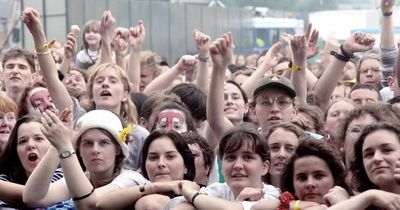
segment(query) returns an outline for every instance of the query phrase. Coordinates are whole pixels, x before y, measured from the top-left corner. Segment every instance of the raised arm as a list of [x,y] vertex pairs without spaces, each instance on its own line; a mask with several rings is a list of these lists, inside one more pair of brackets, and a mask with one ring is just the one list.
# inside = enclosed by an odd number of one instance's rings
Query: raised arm
[[194,28],[193,33],[193,39],[195,43],[196,47],[198,51],[198,59],[199,61],[197,74],[196,79],[194,82],[203,92],[207,93],[208,91],[209,68],[209,48],[211,38],[208,35],[201,32]]
[[130,80],[133,85],[132,92],[140,92],[140,56],[141,48],[145,38],[145,28],[142,20],[138,21],[138,25],[129,29],[129,41],[131,48],[128,65],[127,73]]
[[216,148],[218,141],[226,131],[233,127],[233,125],[224,115],[224,89],[225,73],[227,66],[231,59],[233,52],[233,39],[231,33],[230,33],[225,33],[222,37],[217,39],[211,43],[210,48],[210,52],[213,63],[210,85],[207,100],[207,110],[206,108],[208,122],[210,127],[215,135],[216,138],[213,138],[215,142],[210,142],[210,138],[208,143],[213,147],[211,148]]
[[306,53],[308,46],[308,41],[311,34],[311,24],[309,24],[307,30],[305,34],[300,36],[295,36],[290,40],[290,44],[292,55],[292,75],[291,79],[298,98],[301,104],[307,104],[306,98],[307,96],[307,83],[305,82],[306,78]]
[[61,73],[65,76],[67,75],[70,69],[70,65],[74,58],[76,53],[77,45],[77,40],[76,42],[77,34],[78,36],[80,30],[78,26],[74,25],[72,26],[71,27],[71,31],[72,32],[68,33],[66,42],[64,45],[64,57],[62,61],[59,69]]
[[190,55],[185,55],[181,57],[181,58],[176,65],[175,65],[170,69],[157,77],[152,81],[146,87],[143,92],[144,94],[149,95],[151,92],[156,91],[162,90],[166,88],[172,83],[175,78],[179,76],[182,72],[195,68],[197,61],[195,57]]
[[380,46],[381,53],[380,51],[382,70],[382,81],[386,83],[388,76],[393,75],[393,71],[395,64],[396,58],[398,53],[397,50],[397,45],[396,43],[394,29],[392,13],[393,13],[393,8],[395,4],[395,0],[381,0],[381,10],[382,12],[381,31],[380,37],[381,41]]
[[112,52],[110,44],[110,36],[112,29],[116,24],[116,21],[109,10],[107,10],[103,12],[103,13],[101,21],[100,33],[101,37],[101,43],[102,41],[101,47],[100,54],[101,52],[100,60],[100,64],[107,63],[112,63]]
[[22,20],[25,24],[31,33],[33,37],[39,64],[41,69],[43,73],[44,80],[47,86],[50,95],[57,109],[62,110],[68,107],[72,107],[72,101],[70,97],[66,88],[58,78],[57,68],[51,54],[50,45],[47,41],[43,28],[40,22],[40,17],[38,12],[32,8],[26,8],[23,13]]
[[250,98],[252,98],[252,93],[258,80],[259,80],[265,76],[263,75],[267,72],[272,71],[272,68],[276,66],[279,58],[280,56],[280,49],[281,47],[279,43],[276,43],[269,49],[267,53],[264,57],[262,62],[246,81],[241,85],[242,89],[245,91],[246,95]]
[[375,43],[375,39],[371,36],[360,32],[355,32],[347,39],[345,41],[341,48],[337,50],[335,57],[328,65],[328,66],[321,76],[321,77],[317,82],[314,87],[316,100],[322,110],[325,110],[330,101],[330,97],[334,90],[337,84],[341,79],[343,74],[343,69],[350,56],[357,52],[363,52],[372,49]]
[[124,69],[128,69],[126,67],[125,60],[125,56],[127,55],[129,47],[128,41],[129,37],[129,30],[125,28],[119,27],[117,27],[114,32],[113,37],[113,41],[112,39],[113,44],[113,48],[115,55],[115,61],[117,65]]

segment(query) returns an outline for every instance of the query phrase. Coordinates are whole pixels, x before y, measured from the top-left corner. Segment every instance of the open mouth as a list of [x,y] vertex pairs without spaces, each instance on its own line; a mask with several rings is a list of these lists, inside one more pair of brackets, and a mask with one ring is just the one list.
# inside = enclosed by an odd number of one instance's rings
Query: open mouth
[[34,162],[38,159],[38,155],[34,153],[32,153],[28,155],[28,160],[32,162]]
[[275,117],[275,116],[268,119],[271,121],[281,120],[280,119],[279,117]]
[[10,134],[11,133],[10,130],[6,129],[2,129],[1,131],[0,129],[0,134]]
[[105,90],[104,90],[100,92],[100,96],[111,96],[111,93],[109,91]]

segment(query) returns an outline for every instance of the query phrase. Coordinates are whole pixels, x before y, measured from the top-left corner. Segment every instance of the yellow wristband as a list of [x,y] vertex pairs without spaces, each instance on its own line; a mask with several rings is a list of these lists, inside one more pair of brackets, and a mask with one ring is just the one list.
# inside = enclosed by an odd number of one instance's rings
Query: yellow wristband
[[300,201],[301,200],[296,200],[294,205],[294,209],[292,210],[301,210]]
[[305,67],[301,67],[296,65],[297,64],[292,63],[291,69],[292,71],[305,70]]
[[35,46],[36,53],[42,54],[49,50],[55,43],[55,40],[53,40],[43,45],[41,45]]

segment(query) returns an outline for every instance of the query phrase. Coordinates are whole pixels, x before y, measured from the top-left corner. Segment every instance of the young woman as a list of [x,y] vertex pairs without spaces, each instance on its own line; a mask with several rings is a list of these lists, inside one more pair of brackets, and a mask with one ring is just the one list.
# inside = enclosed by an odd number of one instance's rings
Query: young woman
[[398,181],[398,177],[399,165],[395,162],[399,162],[400,148],[400,128],[397,124],[387,123],[375,123],[364,128],[359,138],[354,147],[355,158],[352,165],[353,178],[357,191],[361,193],[348,200],[329,208],[333,210],[368,209],[400,209],[400,185]]
[[[4,149],[4,151],[0,159],[0,208],[13,207],[21,208],[25,207],[22,200],[22,197],[24,186],[32,172],[43,158],[47,151],[51,146],[49,142],[41,131],[42,124],[38,118],[27,117],[20,118],[16,123],[13,130],[10,135],[10,138]],[[62,171],[58,169],[49,173],[49,182],[55,181],[63,177]],[[74,205],[71,203],[66,202],[64,208],[69,208]]]
[[267,140],[270,153],[270,158],[271,164],[268,173],[265,177],[264,181],[280,189],[281,183],[281,177],[284,170],[287,162],[294,153],[298,146],[301,140],[307,137],[306,133],[301,129],[297,126],[290,123],[282,123],[271,127],[266,135]]
[[84,44],[83,45],[83,49],[79,52],[78,53],[76,57],[76,64],[77,68],[83,69],[87,69],[91,66],[96,63],[100,56],[101,41],[100,30],[100,22],[95,20],[91,20],[86,23],[84,27],[82,41],[83,39]]
[[[42,117],[44,134],[45,134],[53,146],[46,155],[43,161],[33,173],[28,182],[24,194],[24,202],[33,207],[45,207],[57,202],[72,199],[77,207],[84,208],[95,208],[96,202],[104,195],[111,191],[133,185],[137,185],[148,182],[140,174],[131,170],[126,170],[123,166],[123,160],[127,158],[128,153],[128,149],[125,141],[129,132],[127,129],[123,129],[121,122],[117,115],[109,111],[103,110],[94,110],[86,114],[78,120],[76,128],[76,139],[73,139],[70,128],[69,130],[70,121],[69,116],[71,111],[67,109],[60,114],[60,119],[54,114],[49,111],[44,112]],[[57,167],[60,162],[64,173],[64,179],[50,184],[49,174]],[[74,147],[72,142],[76,142]]]
[[[270,185],[267,185],[262,182],[262,177],[268,172],[269,166],[269,154],[266,143],[260,135],[255,129],[242,126],[231,130],[222,137],[218,150],[218,154],[222,161],[222,169],[226,182],[224,183],[215,183],[203,188],[199,191],[195,185],[186,182],[182,183],[181,190],[187,202],[178,204],[174,209],[191,209],[194,207],[198,209],[227,209],[232,207],[234,209],[241,206],[238,202],[232,202],[232,205],[226,205],[224,201],[254,201],[267,199],[277,199],[280,193],[278,189]],[[198,192],[206,195],[198,196]],[[248,204],[242,204],[245,209]]]
[[142,154],[142,161],[141,169],[143,176],[151,181],[151,184],[130,187],[115,191],[107,194],[107,199],[98,200],[97,207],[101,209],[123,209],[130,207],[136,209],[162,209],[168,201],[179,193],[178,185],[181,180],[193,180],[195,176],[195,170],[194,159],[192,154],[184,139],[177,132],[173,131],[164,132],[162,131],[154,131],[147,138],[143,147]]
[[[306,209],[307,207],[326,208],[323,205],[331,206],[348,199],[349,195],[353,195],[352,190],[345,181],[346,173],[339,155],[335,153],[333,147],[321,141],[309,140],[303,140],[297,148],[294,154],[290,159],[282,176],[281,187],[282,192],[286,191],[292,194],[291,199],[297,202],[285,202],[282,200],[267,202],[262,201],[254,205],[252,209],[276,209],[278,205],[283,207],[287,205],[287,209],[292,209],[296,204],[297,208]],[[277,208],[279,209],[285,209],[285,208]]]

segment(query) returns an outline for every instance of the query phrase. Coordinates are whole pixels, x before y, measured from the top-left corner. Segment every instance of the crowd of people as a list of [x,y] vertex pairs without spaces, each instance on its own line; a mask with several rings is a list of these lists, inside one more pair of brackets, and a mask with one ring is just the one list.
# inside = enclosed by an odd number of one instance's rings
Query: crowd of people
[[[130,28],[116,27],[117,23],[110,11],[104,11],[100,20],[91,20],[84,25],[82,32],[83,47],[79,48],[77,38],[80,33],[79,26],[73,25],[64,43],[48,40],[41,23],[40,15],[34,8],[25,8],[21,19],[32,36],[35,47],[34,52],[16,48],[5,50],[1,60],[0,125],[0,209],[161,209],[182,210],[186,209],[273,210],[337,210],[373,209],[400,210],[400,88],[398,82],[400,71],[400,56],[393,26],[394,0],[381,0],[381,35],[379,44],[371,35],[356,31],[341,43],[327,39],[325,49],[318,48],[319,32],[309,24],[303,35],[282,34],[281,40],[266,51],[245,56],[234,54],[234,36],[229,31],[213,40],[206,33],[193,29],[193,41],[197,49],[197,55],[183,55],[172,67],[161,55],[141,48],[147,32],[143,21]],[[317,63],[310,62],[316,56],[321,56]]]

